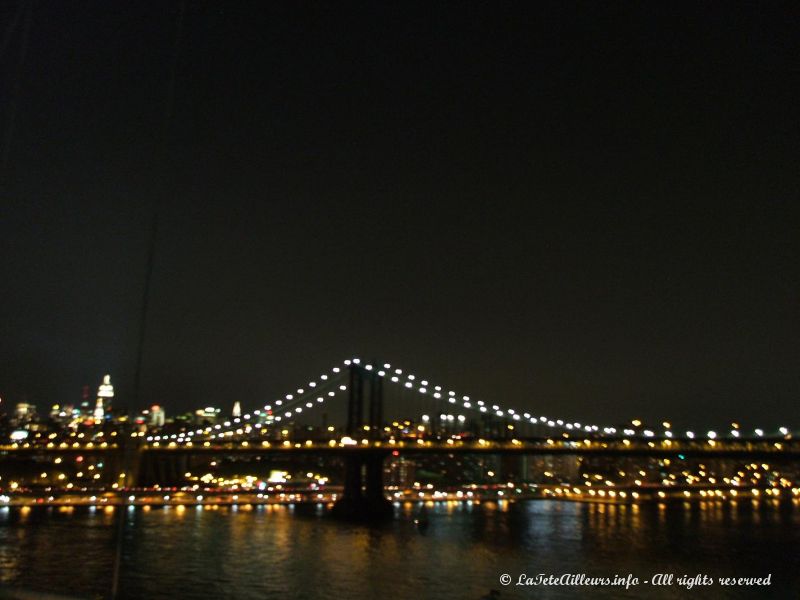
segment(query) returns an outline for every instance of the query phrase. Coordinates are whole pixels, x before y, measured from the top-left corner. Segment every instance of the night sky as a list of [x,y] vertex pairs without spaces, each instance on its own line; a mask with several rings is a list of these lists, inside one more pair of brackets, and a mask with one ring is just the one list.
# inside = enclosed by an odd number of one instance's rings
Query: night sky
[[[635,417],[698,424],[797,425],[800,393],[800,224],[799,213],[800,11],[797,3],[413,3],[188,2],[177,44],[178,2],[35,2],[25,60],[19,67],[28,0],[0,3],[0,35],[9,35],[0,56],[0,132],[9,152],[0,180],[0,393],[4,407],[25,400],[40,404],[79,402],[84,383],[95,388],[106,371],[117,385],[118,403],[131,407],[148,239],[154,209],[159,217],[139,408],[160,401],[169,414],[205,405],[259,407],[352,355],[390,361],[473,397],[574,420],[616,422]],[[175,47],[173,102],[168,100]]]

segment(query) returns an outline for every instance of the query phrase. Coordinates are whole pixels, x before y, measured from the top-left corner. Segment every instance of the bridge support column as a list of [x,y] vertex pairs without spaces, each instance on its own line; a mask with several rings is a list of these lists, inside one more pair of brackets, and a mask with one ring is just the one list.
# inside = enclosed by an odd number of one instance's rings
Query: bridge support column
[[369,521],[385,520],[392,517],[394,512],[391,502],[385,497],[383,489],[383,469],[384,453],[379,451],[366,453],[352,454],[345,457],[345,482],[343,495],[334,505],[332,513],[335,517],[348,520]]
[[384,503],[390,506],[389,501],[384,497],[383,482],[383,469],[384,455],[375,453],[367,456],[365,460],[366,481],[365,482],[365,495],[367,500],[371,505],[382,508]]
[[144,458],[140,443],[127,440],[122,447],[122,466],[125,474],[124,481],[124,487],[129,488],[139,486],[141,481]]
[[349,456],[345,458],[345,476],[343,498],[354,502],[359,502],[363,499],[362,488],[363,483],[362,468],[362,462],[358,456]]
[[[383,464],[385,451],[377,449],[363,452],[355,449],[344,456],[345,468],[344,493],[334,506],[332,514],[337,517],[352,520],[374,521],[389,518],[393,515],[393,507],[383,492]],[[356,365],[350,365],[350,377],[347,434],[358,441],[365,437],[371,440],[380,439],[382,424],[382,383],[378,375]],[[368,423],[364,419],[364,386],[369,385],[369,412]]]

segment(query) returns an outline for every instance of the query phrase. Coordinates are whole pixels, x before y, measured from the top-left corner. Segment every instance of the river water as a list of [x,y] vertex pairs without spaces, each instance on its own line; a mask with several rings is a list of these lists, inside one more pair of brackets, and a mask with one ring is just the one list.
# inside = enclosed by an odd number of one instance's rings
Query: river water
[[[627,505],[588,504],[548,501],[472,505],[440,502],[425,509],[428,527],[414,525],[420,505],[399,506],[396,520],[376,528],[338,522],[325,515],[322,507],[139,507],[127,509],[120,598],[189,598],[373,600],[377,598],[478,600],[495,588],[498,599],[539,598],[800,598],[800,504],[746,501]],[[0,507],[0,589],[38,590],[83,598],[105,598],[110,587],[114,550],[115,516],[112,508],[16,508]],[[595,577],[634,576],[641,580],[636,587],[514,586],[522,573],[534,577],[539,574],[559,576],[567,572]],[[703,586],[687,590],[676,583],[679,576],[762,577],[771,575],[770,586]],[[644,584],[661,572],[676,577],[671,586]],[[504,573],[512,577],[512,584],[504,587],[499,580]]]

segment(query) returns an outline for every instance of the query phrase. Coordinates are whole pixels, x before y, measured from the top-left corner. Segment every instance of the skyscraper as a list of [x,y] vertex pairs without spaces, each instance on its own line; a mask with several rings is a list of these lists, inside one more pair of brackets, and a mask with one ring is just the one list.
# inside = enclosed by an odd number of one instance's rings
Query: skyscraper
[[165,411],[161,406],[157,405],[153,405],[150,410],[150,418],[149,425],[153,427],[163,427],[165,423]]
[[102,421],[104,418],[105,412],[110,406],[111,400],[114,395],[114,390],[110,380],[110,375],[105,375],[101,384],[98,389],[96,404],[93,416],[96,422]]
[[239,401],[235,401],[233,406],[232,415],[235,418],[241,417],[241,408],[240,403]]

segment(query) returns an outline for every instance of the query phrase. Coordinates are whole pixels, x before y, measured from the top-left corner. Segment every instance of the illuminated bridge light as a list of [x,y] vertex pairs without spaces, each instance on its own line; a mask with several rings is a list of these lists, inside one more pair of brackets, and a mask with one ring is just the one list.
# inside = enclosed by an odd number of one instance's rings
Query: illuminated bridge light
[[[618,433],[616,428],[608,425],[582,425],[576,422],[570,424],[561,419],[542,416],[538,419],[526,412],[524,415],[526,420],[533,424],[540,422],[552,428],[559,427],[570,431],[583,429],[587,432],[598,432],[602,435],[614,436]],[[511,421],[521,421],[520,413],[511,408],[503,408],[496,404],[488,404],[481,400],[476,401],[476,407],[469,400],[469,396],[457,396],[454,391],[448,390],[447,395],[450,404],[455,404],[457,398],[461,397],[464,408],[473,410],[477,409],[484,413],[490,412],[487,406],[491,406],[491,412],[498,417]],[[416,385],[409,383],[416,380],[416,376],[409,372],[404,378],[407,382],[396,376],[405,372],[397,367],[391,379],[393,383],[403,383],[407,389],[415,389],[421,394],[431,393],[436,400],[443,397],[442,386],[432,386],[427,380],[423,379]],[[284,414],[299,413],[303,411],[298,405],[302,398],[287,393],[286,400],[274,403],[278,406],[285,402]],[[186,443],[195,435],[210,434],[211,428],[194,432],[184,433],[177,440],[181,443]],[[662,424],[666,430],[661,435],[666,438],[672,438],[671,423],[665,420]],[[734,424],[729,435],[735,438],[741,437],[738,424]],[[360,358],[352,358],[344,361],[344,365],[361,364]],[[656,434],[652,430],[637,430],[645,437],[654,437]],[[786,426],[779,429],[782,435],[787,436],[791,433]],[[634,430],[627,428],[622,430],[626,436],[635,435]],[[317,387],[317,381],[310,380],[306,389]],[[369,364],[363,367],[368,370],[376,370],[376,366]],[[298,387],[297,392],[300,396],[305,394],[305,389]],[[328,381],[328,375],[321,375],[318,381]],[[304,402],[306,410],[312,408],[312,402]],[[637,419],[631,422],[637,427],[641,426],[641,421]],[[756,429],[756,435],[763,438],[763,430]],[[244,421],[249,421],[253,416],[248,414],[244,416]],[[338,367],[334,367],[331,372],[338,373],[342,370]],[[693,440],[693,433],[687,432],[687,437]],[[230,428],[230,421],[226,421],[224,427]],[[327,392],[328,397],[334,397],[334,392]],[[384,368],[389,369],[392,365],[385,363]],[[174,435],[162,439],[176,439]],[[218,432],[221,426],[216,424],[215,428]],[[278,421],[281,416],[276,416],[273,420]],[[316,402],[323,401],[321,395]],[[233,422],[240,423],[237,417]],[[271,406],[267,405],[267,409],[271,411]],[[346,386],[339,386],[343,391]],[[386,373],[378,372],[382,376]]]

